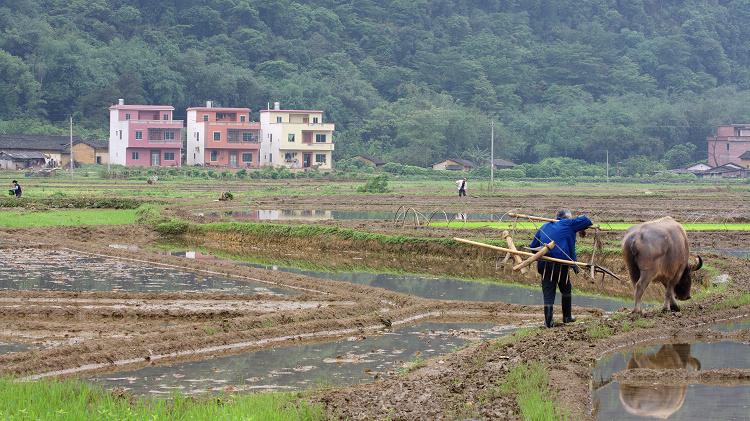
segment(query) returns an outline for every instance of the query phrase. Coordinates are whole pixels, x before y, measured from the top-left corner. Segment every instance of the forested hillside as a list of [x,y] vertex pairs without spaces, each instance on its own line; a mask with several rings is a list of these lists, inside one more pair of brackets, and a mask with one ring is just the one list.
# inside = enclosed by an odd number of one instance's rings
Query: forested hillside
[[175,106],[177,118],[184,119],[185,109],[211,100],[217,106],[263,109],[277,101],[286,109],[322,109],[326,122],[336,123],[336,160],[362,153],[404,164],[426,166],[447,157],[488,158],[491,124],[494,120],[495,157],[522,163],[558,156],[581,159],[590,163],[617,162],[632,158],[661,163],[671,169],[706,157],[706,139],[718,124],[750,122],[750,1],[602,0],[351,0],[4,0],[0,7],[0,127],[5,133],[66,132],[69,116],[86,137],[107,138],[108,107],[122,97],[129,104],[163,104]]

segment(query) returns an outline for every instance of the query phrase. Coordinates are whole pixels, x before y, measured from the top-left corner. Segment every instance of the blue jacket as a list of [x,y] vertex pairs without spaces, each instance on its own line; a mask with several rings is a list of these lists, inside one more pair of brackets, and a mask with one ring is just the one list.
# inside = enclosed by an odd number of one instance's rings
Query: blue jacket
[[[573,219],[567,219],[559,218],[554,222],[547,222],[539,229],[530,245],[531,248],[540,247],[554,239],[555,247],[544,256],[560,259],[577,261],[575,250],[576,233],[592,225],[591,220],[585,216],[580,216]],[[544,267],[555,263],[540,259],[538,262],[538,267]],[[578,266],[573,266],[574,271],[578,273]]]

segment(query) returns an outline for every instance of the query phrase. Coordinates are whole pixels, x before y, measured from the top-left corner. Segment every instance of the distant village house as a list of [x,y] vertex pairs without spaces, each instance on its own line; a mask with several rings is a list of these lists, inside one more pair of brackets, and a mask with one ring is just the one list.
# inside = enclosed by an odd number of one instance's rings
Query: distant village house
[[377,171],[380,171],[382,167],[386,162],[380,159],[367,155],[357,155],[354,157],[363,161],[368,164],[374,165],[375,166]]
[[713,167],[716,167],[731,163],[741,165],[748,169],[748,164],[743,165],[740,157],[750,150],[750,125],[744,124],[718,126],[717,131],[717,136],[707,137],[708,147],[708,164]]
[[459,171],[468,172],[476,165],[468,160],[460,159],[447,159],[432,165],[432,169],[437,170],[442,170]]

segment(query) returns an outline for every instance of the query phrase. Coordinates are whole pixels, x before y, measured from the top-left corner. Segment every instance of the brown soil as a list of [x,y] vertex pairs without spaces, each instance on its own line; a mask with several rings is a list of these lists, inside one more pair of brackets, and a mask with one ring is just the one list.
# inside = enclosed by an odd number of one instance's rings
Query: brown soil
[[[197,359],[207,354],[233,354],[266,348],[311,343],[425,320],[518,323],[541,318],[541,306],[430,300],[371,287],[235,265],[113,248],[109,244],[135,244],[145,248],[163,239],[148,225],[120,227],[69,227],[5,229],[0,234],[0,249],[40,254],[61,250],[119,261],[137,262],[255,282],[295,290],[300,295],[145,294],[114,292],[0,292],[0,342],[32,342],[43,348],[0,356],[2,372],[24,376],[56,374],[62,376],[87,375]],[[425,362],[424,366],[406,374],[386,373],[369,384],[312,392],[309,399],[323,403],[332,415],[353,420],[390,420],[522,419],[514,395],[499,392],[507,372],[520,363],[541,362],[548,372],[550,393],[577,419],[595,419],[591,395],[591,367],[606,354],[638,345],[726,340],[740,342],[750,340],[748,329],[727,333],[704,330],[704,326],[750,316],[750,305],[714,310],[712,306],[724,297],[748,291],[750,284],[749,261],[702,252],[706,265],[732,277],[732,286],[727,292],[681,303],[682,312],[665,314],[658,309],[646,310],[637,329],[628,307],[611,316],[594,309],[574,308],[575,315],[584,322],[557,326],[511,342],[485,341]],[[608,192],[607,186],[592,190],[585,186],[555,186],[546,191],[508,190],[503,196],[470,196],[459,202],[457,197],[433,194],[351,195],[270,197],[252,202],[255,208],[276,209],[379,210],[394,212],[408,208],[425,215],[437,212],[475,212],[501,214],[511,211],[550,217],[558,206],[568,206],[577,214],[587,214],[604,229],[599,233],[605,248],[617,248],[623,232],[606,229],[606,221],[645,221],[669,214],[679,221],[747,221],[750,217],[747,195],[720,187],[705,187],[682,193],[680,189]],[[323,245],[314,242],[237,238],[234,248],[245,250],[250,240],[260,254],[283,256],[336,255],[321,260],[332,267],[351,265],[387,266],[436,274],[501,279],[533,285],[538,282],[532,271],[526,277],[497,266],[497,253],[470,246],[449,250],[375,249],[348,243]],[[430,238],[502,239],[497,223],[478,229],[430,227],[410,221],[321,221],[317,223],[364,231]],[[750,370],[713,370],[697,375],[685,370],[640,369],[618,374],[617,381],[646,385],[656,379],[673,383],[750,384]],[[578,276],[572,280],[579,290],[629,298],[633,292],[617,252],[596,255],[595,262],[617,273],[623,281]],[[689,233],[691,247],[748,248],[750,232],[703,231]],[[166,212],[198,223],[206,220],[193,212],[204,207],[233,209],[246,203],[195,201],[169,205]],[[696,275],[695,290],[710,283],[710,273],[705,270]],[[600,339],[589,322],[594,321],[612,334]],[[664,295],[659,286],[649,286],[648,298],[657,300]],[[223,238],[192,238],[206,248]],[[527,242],[530,232],[512,231],[519,244]],[[593,246],[591,235],[578,244]],[[587,261],[591,254],[583,253],[578,260]]]

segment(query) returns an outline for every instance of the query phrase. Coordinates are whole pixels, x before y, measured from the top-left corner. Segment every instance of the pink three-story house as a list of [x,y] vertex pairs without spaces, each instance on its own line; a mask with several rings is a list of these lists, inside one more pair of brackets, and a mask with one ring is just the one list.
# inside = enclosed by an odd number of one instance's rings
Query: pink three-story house
[[187,109],[187,126],[186,161],[188,165],[197,165],[236,168],[258,168],[260,160],[260,122],[250,122],[250,108],[235,108],[213,107],[211,101],[207,101],[206,107],[192,107]]
[[173,120],[174,107],[161,105],[125,105],[124,100],[120,99],[118,104],[110,107],[110,134],[109,143],[110,163],[129,166],[181,166],[182,133],[183,120]]

